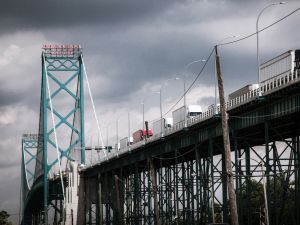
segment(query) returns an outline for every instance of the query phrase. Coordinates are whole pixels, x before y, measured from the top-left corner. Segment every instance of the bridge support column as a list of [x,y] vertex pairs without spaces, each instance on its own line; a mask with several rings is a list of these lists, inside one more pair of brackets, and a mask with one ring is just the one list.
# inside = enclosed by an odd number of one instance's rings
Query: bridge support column
[[119,184],[120,183],[119,179],[120,179],[116,173],[114,176],[115,186],[115,190],[116,206],[116,221],[118,225],[122,225],[123,224],[122,217],[121,202]]
[[68,185],[65,192],[66,196],[65,209],[65,219],[64,224],[67,225],[79,225],[84,224],[84,217],[85,219],[83,207],[84,197],[84,179],[78,176],[78,170],[76,162],[69,162],[69,166]]
[[208,182],[208,186],[211,185],[209,188],[211,193],[211,211],[211,215],[209,219],[208,217],[208,221],[212,223],[215,223],[215,215],[214,198],[215,194],[214,185],[215,184],[214,177],[214,170],[215,172],[214,165],[214,152],[213,141],[211,137],[209,140],[209,152],[210,170],[210,174],[208,177],[209,181]]
[[[270,207],[269,208],[270,202],[270,175],[270,169],[271,171],[270,164],[270,157],[269,140],[269,122],[267,121],[266,120],[264,124],[265,142],[265,164],[266,172],[265,170],[266,182],[267,200],[267,206],[265,206],[265,210],[268,212],[265,214],[269,215],[273,212],[272,211]],[[270,219],[267,215],[266,217],[266,221],[270,221]]]
[[151,158],[148,159],[148,160],[151,177],[152,187],[152,193],[154,201],[154,205],[155,221],[155,225],[159,225],[161,224],[160,221],[159,208],[157,196],[157,190],[156,179],[156,175],[154,166],[153,162]]
[[200,179],[201,179],[199,172],[199,164],[200,159],[199,152],[200,150],[199,145],[197,145],[195,151],[195,167],[197,176],[196,179],[196,206],[197,210],[196,219],[199,223],[200,222],[201,216],[200,212],[202,211],[201,207],[198,206],[201,206],[201,199],[202,201],[201,190],[200,183],[201,183]]
[[295,212],[294,212],[295,214],[296,224],[300,224],[300,170],[300,144],[299,137],[298,135],[295,139],[295,145],[294,143],[295,148],[294,155],[295,175]]
[[241,160],[238,160],[242,157],[241,150],[239,147],[239,144],[237,136],[238,135],[236,131],[232,129],[233,145],[235,157],[235,173],[236,191],[237,207],[239,218],[239,223],[242,224],[242,213],[245,211],[241,208],[243,207],[242,203],[243,199],[241,198],[242,190],[241,191],[242,185],[242,176],[243,176]]
[[[250,164],[251,166],[250,157],[250,151],[249,147],[246,147],[245,150],[245,157],[246,175],[246,209],[250,209],[251,207],[250,197],[251,195],[250,185],[251,177]],[[251,211],[250,210],[246,210],[247,214],[247,224],[252,224],[251,221],[251,219],[253,215],[251,215]]]
[[98,217],[99,223],[99,225],[103,225],[103,208],[102,193],[102,180],[100,172],[98,175],[98,208],[97,206],[98,211],[99,219]]

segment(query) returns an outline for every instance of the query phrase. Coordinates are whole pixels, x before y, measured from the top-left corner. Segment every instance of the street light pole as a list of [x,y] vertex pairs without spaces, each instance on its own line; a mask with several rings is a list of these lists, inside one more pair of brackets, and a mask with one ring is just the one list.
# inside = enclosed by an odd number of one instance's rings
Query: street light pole
[[118,124],[119,118],[117,118],[116,123],[116,146],[117,150],[116,148],[117,152],[117,156],[119,152],[119,143],[118,138],[119,140],[118,133]]
[[131,130],[130,132],[130,112],[128,112],[128,146],[130,151],[131,138],[130,135]]
[[266,225],[269,225],[269,219],[268,204],[267,193],[266,188],[265,173],[265,167],[263,163],[261,162],[260,164],[261,168],[262,172],[261,170],[263,185],[264,192],[265,208],[265,215],[266,213],[265,219]]
[[259,46],[259,33],[258,26],[259,20],[263,12],[268,8],[276,5],[285,4],[285,2],[280,2],[276,3],[273,3],[266,6],[262,9],[258,15],[256,22],[256,29],[257,45],[257,72],[258,80],[259,90],[259,94],[261,97],[260,80],[260,63]]
[[163,123],[162,108],[162,98],[161,87],[159,91],[160,97],[160,113],[161,127],[161,137],[163,137],[164,136],[163,131]]
[[106,128],[106,144],[108,150],[108,125]]
[[[184,106],[185,112],[186,114],[186,85],[187,71],[190,66],[195,63],[200,62],[206,62],[206,59],[198,59],[200,60],[195,60],[189,63],[185,66],[185,70],[183,75],[184,91]],[[184,127],[188,126],[187,125],[186,116],[185,114],[184,120]]]
[[152,92],[160,95],[159,97],[160,99],[159,98],[160,102],[160,123],[161,137],[165,136],[164,135],[163,133],[164,129],[163,112],[162,111],[162,89],[163,85],[167,85],[167,81],[174,80],[178,80],[181,78],[175,77],[176,78],[171,78],[164,81],[164,83],[162,83],[161,87],[160,85],[159,91]]
[[143,129],[143,133],[145,129],[145,123],[144,110],[144,101],[140,104],[142,104],[142,119],[143,127],[142,125]]

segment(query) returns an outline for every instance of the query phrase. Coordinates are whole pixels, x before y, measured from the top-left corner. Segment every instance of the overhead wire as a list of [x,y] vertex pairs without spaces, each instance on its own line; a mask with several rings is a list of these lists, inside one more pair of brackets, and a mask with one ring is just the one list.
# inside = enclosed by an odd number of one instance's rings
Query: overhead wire
[[206,59],[206,60],[200,71],[197,76],[185,92],[172,107],[170,107],[168,111],[165,114],[164,112],[164,116],[170,112],[184,97],[190,90],[194,85],[195,83],[198,79],[204,70],[208,63],[214,51],[214,48],[213,48],[210,53]]
[[[214,51],[214,48],[213,48],[210,53],[206,59],[206,60],[197,76],[191,84],[186,90],[182,96],[177,100],[175,104],[168,109],[168,111],[163,114],[163,117],[167,115],[170,111],[174,109],[174,108],[184,97],[190,90],[194,85],[195,83],[201,75],[204,70],[206,67]],[[147,122],[149,122],[150,123],[155,121],[159,119],[157,118],[154,119]]]
[[265,30],[266,30],[271,27],[287,18],[295,13],[300,10],[300,7],[292,11],[286,15],[277,20],[269,25],[259,30],[258,31],[258,32],[253,33],[246,36],[233,41],[226,42],[221,44],[218,44],[218,46],[222,46],[231,44],[242,41],[243,40],[247,39]]

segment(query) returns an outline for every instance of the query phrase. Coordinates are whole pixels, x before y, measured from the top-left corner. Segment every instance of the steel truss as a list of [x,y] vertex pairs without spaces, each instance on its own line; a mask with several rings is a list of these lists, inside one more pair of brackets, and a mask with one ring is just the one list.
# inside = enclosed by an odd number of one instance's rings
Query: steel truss
[[[208,141],[194,145],[186,149],[174,149],[173,153],[156,155],[144,161],[137,161],[133,164],[99,175],[98,179],[101,189],[99,193],[102,202],[96,207],[100,209],[98,222],[85,224],[117,224],[140,225],[145,224],[149,225],[156,224],[204,224],[216,222],[230,223],[229,209],[227,205],[227,191],[225,166],[222,143],[218,140],[211,138]],[[252,146],[252,140],[247,137],[236,132],[231,132],[233,167],[239,213],[240,224],[253,225],[264,221],[262,216],[265,207],[262,192],[260,192],[258,201],[253,204],[253,183],[257,185],[258,189],[262,190],[262,177],[266,177],[267,198],[269,209],[269,216],[270,224],[279,225],[284,224],[286,216],[292,217],[292,225],[299,224],[300,206],[300,186],[299,173],[300,145],[299,136],[288,138],[281,137],[279,131],[266,121],[263,142],[259,145]],[[261,164],[265,165],[267,171],[261,171]],[[287,203],[291,209],[288,215],[286,211]],[[277,186],[273,182],[279,183],[280,193]],[[270,140],[270,132],[274,140]],[[276,141],[273,137],[277,133]],[[293,199],[289,203],[286,199]],[[222,154],[214,154],[218,151]]]
[[[251,184],[251,180],[255,179],[257,183],[262,183],[263,176],[266,179],[267,201],[269,217],[269,223],[277,225],[286,224],[300,224],[299,215],[300,211],[299,204],[299,149],[300,144],[298,135],[290,138],[285,138],[281,136],[280,131],[272,126],[267,122],[265,122],[264,139],[264,144],[257,146],[250,146],[251,141],[247,138],[239,137],[237,133],[233,140],[234,140],[236,188],[240,223],[253,224],[260,222],[264,222],[264,218],[260,215],[265,213],[265,206],[263,196],[255,207],[251,201],[251,197],[253,197],[253,184]],[[269,132],[273,133],[277,136],[276,140],[270,140]],[[246,193],[246,199],[242,199],[242,190]],[[262,171],[261,165],[264,165],[266,171]],[[291,222],[287,222],[287,217],[291,218]],[[287,207],[289,207],[290,212],[286,212]]]

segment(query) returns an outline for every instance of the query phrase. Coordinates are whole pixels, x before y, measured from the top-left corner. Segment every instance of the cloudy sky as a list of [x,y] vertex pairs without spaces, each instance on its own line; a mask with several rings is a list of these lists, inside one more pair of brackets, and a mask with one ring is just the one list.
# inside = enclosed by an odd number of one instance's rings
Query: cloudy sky
[[[171,80],[186,74],[189,85],[203,66],[202,62],[196,63],[185,70],[186,65],[194,60],[207,59],[212,47],[221,40],[232,35],[244,36],[254,32],[257,15],[261,9],[273,1],[255,1],[193,0],[181,1],[169,0],[159,1],[123,0],[90,0],[40,1],[28,0],[24,1],[0,1],[0,120],[0,210],[7,210],[12,214],[18,213],[20,178],[21,135],[28,132],[37,133],[41,75],[41,44],[80,44],[83,48],[83,53],[101,127],[105,138],[107,126],[109,142],[114,145],[116,121],[119,117],[119,137],[127,137],[127,113],[131,114],[131,129],[136,130],[142,126],[142,107],[141,102],[145,102],[145,118],[149,121],[159,117],[159,96],[154,93],[162,87],[163,105],[163,112],[167,111],[183,94],[183,80]],[[253,37],[238,43],[220,47],[221,60],[226,94],[246,84],[256,82],[256,39]],[[299,48],[300,33],[299,28],[300,11],[260,34],[260,49],[262,61],[291,49]],[[213,61],[208,61],[207,66],[187,97],[189,104],[200,104],[204,110],[214,102],[214,88]],[[287,1],[287,4],[272,7],[265,11],[260,20],[259,26],[263,28],[292,11],[300,7],[300,3],[295,1]],[[86,111],[86,144],[95,144],[96,135],[94,122],[91,112],[91,105],[87,98]]]

